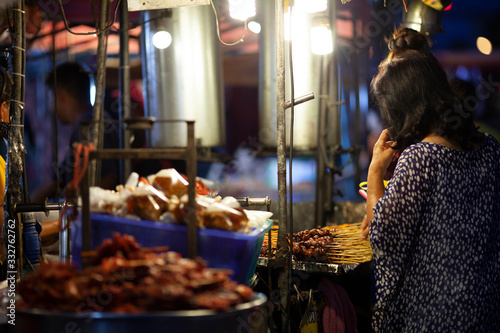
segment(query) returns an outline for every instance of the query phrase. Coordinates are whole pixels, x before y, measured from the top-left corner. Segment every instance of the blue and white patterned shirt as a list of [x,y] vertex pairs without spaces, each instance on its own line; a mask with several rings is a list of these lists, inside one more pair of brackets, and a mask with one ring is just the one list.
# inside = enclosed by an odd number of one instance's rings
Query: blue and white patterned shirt
[[370,240],[374,255],[376,299],[373,326],[376,332],[500,332],[500,144],[493,138],[487,135],[482,145],[474,151],[458,151],[438,144],[421,142],[410,146],[402,152],[393,177],[387,186],[386,192],[374,207],[374,217],[370,225]]

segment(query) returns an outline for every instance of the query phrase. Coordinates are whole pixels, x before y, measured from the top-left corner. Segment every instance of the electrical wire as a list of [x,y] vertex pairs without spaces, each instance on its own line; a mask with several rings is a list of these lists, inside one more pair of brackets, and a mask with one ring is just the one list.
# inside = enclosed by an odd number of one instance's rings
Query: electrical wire
[[[111,31],[119,32],[124,30],[129,31],[141,26],[143,26],[147,23],[154,21],[161,18],[168,17],[164,15],[158,15],[160,16],[153,17],[147,20],[142,21],[139,23],[129,27],[125,29],[120,26],[121,27],[114,27],[116,26],[111,27]],[[131,36],[129,37],[133,37],[135,36]]]
[[[58,4],[62,14],[62,17],[66,30],[72,34],[77,35],[93,35],[98,34],[104,32],[108,30],[115,24],[118,10],[121,0],[118,0],[115,7],[114,12],[114,16],[112,21],[102,29],[96,29],[95,31],[91,32],[76,32],[70,29],[67,20],[63,6],[62,1],[63,0],[57,0]],[[101,0],[104,1],[106,0]]]
[[[214,5],[213,0],[211,0],[210,3],[215,16],[217,36],[220,42],[224,45],[229,46],[233,46],[238,44],[244,42],[244,37],[245,37],[248,30],[248,27],[247,20],[244,21],[244,30],[243,34],[239,39],[234,42],[226,42],[222,40],[220,33],[220,27],[218,15],[217,10]],[[163,15],[158,15],[160,16],[153,17],[129,28],[126,29],[128,30],[132,30],[140,26],[142,26],[150,22],[163,17]],[[124,28],[121,27],[119,28],[113,27],[111,27],[111,30],[116,31],[120,31]]]
[[220,32],[220,28],[219,24],[218,15],[216,9],[212,0],[210,0],[211,5],[214,13],[216,22],[217,34],[219,41],[223,44],[227,46],[233,46],[238,44],[244,41],[244,38],[246,34],[248,28],[247,25],[247,20],[244,21],[244,32],[242,36],[237,41],[230,43],[225,42],[221,39]]

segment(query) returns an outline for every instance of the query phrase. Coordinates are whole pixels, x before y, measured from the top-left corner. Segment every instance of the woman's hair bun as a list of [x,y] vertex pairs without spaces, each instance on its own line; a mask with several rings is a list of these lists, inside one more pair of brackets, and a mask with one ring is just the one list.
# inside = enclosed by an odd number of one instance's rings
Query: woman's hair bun
[[389,49],[392,51],[409,49],[420,50],[424,50],[428,40],[426,36],[412,29],[403,27],[396,30],[392,37],[387,41]]

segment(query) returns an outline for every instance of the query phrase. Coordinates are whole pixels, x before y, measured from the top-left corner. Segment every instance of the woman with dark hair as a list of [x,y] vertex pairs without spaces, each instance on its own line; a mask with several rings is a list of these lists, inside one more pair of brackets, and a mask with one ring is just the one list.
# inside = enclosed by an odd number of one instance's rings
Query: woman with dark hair
[[[372,160],[369,167],[366,215],[362,225],[362,237],[369,237],[374,255],[376,299],[373,326],[376,332],[500,332],[500,145],[493,137],[479,132],[473,124],[472,114],[467,113],[450,87],[445,72],[437,60],[426,48],[427,38],[412,29],[403,28],[398,30],[388,42],[390,51],[389,56],[380,64],[378,73],[372,80],[371,89],[380,110],[381,119],[386,127],[374,146]],[[399,157],[393,176],[385,189],[383,179],[387,167]]]

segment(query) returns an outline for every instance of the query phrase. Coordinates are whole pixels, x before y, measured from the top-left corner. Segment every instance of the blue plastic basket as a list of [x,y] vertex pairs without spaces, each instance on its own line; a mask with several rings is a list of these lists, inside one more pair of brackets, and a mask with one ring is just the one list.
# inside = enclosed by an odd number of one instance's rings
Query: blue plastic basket
[[[249,233],[241,233],[212,229],[198,229],[197,255],[207,261],[208,267],[230,269],[234,272],[230,278],[240,283],[248,283],[254,275],[265,233],[273,226],[272,220],[267,220],[263,227],[255,228]],[[91,242],[92,248],[98,247],[106,238],[111,238],[115,232],[134,236],[137,242],[143,247],[168,246],[170,250],[175,251],[186,257],[188,252],[187,239],[187,226],[143,220],[137,220],[102,214],[91,214],[92,233]],[[71,227],[71,243],[72,259],[75,264],[81,265],[81,220],[75,220]]]

